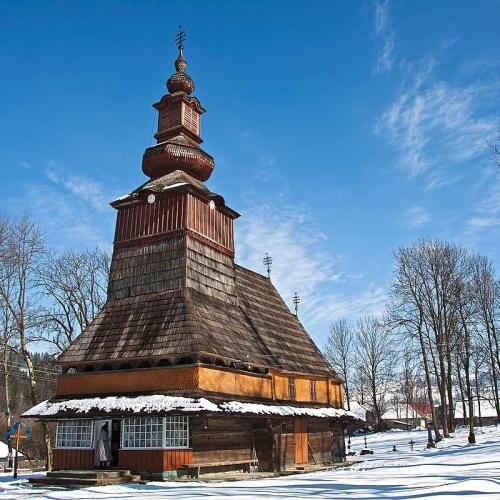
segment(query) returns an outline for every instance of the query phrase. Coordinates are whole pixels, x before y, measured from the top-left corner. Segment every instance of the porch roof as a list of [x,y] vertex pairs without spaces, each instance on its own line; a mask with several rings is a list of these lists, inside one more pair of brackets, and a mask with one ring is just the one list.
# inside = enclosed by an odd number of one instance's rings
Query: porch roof
[[204,413],[243,415],[248,416],[293,417],[306,416],[318,418],[339,419],[354,421],[362,421],[360,417],[349,411],[329,406],[304,406],[299,403],[293,404],[270,404],[228,400],[222,400],[190,397],[160,395],[156,395],[94,397],[90,398],[70,399],[55,399],[44,401],[24,413],[22,417],[52,420],[63,418],[81,418],[114,417],[146,415],[166,415],[170,414],[185,415]]

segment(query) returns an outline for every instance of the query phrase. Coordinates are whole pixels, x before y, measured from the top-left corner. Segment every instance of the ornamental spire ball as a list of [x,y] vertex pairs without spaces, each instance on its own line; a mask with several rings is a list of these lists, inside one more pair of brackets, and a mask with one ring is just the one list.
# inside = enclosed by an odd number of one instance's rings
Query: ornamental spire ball
[[167,88],[170,94],[175,94],[181,92],[190,95],[195,89],[194,83],[190,77],[185,72],[187,64],[183,54],[185,36],[185,32],[179,25],[179,30],[176,39],[179,55],[175,62],[175,66],[176,72],[167,80]]

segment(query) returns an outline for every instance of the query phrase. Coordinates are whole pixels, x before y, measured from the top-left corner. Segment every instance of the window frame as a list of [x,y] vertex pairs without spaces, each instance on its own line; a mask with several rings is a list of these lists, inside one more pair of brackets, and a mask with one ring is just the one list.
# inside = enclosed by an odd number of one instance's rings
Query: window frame
[[318,401],[317,394],[317,381],[315,380],[310,380],[310,399],[312,402],[316,402]]
[[296,389],[295,378],[293,377],[288,377],[288,395],[289,399],[297,400],[296,399]]
[[[95,448],[95,425],[94,420],[90,419],[63,419],[57,420],[56,439],[54,449],[82,450],[89,450]],[[61,435],[61,424],[68,423],[90,423],[90,446],[76,446],[60,445],[59,442]]]
[[[184,416],[174,415],[176,416],[156,417],[128,417],[122,418],[120,436],[120,449],[125,450],[161,450],[184,449],[190,449],[189,418],[188,416]],[[159,418],[161,425],[161,445],[152,447],[152,446],[137,447],[137,446],[130,447],[125,445],[125,433],[126,426],[125,421],[135,419],[152,419],[155,418]],[[167,422],[175,419],[181,419],[185,424],[185,429],[182,429],[186,445],[173,446],[167,445]]]

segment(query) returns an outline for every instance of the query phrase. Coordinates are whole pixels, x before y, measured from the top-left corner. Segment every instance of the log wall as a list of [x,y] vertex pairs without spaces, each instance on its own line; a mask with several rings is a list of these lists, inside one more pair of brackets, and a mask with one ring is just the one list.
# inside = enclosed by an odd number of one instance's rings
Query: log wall
[[208,417],[196,417],[190,419],[191,439],[191,445],[193,449],[193,463],[216,462],[242,460],[250,460],[252,457],[252,419],[248,418],[231,417],[225,416],[220,417],[216,416],[210,416]]

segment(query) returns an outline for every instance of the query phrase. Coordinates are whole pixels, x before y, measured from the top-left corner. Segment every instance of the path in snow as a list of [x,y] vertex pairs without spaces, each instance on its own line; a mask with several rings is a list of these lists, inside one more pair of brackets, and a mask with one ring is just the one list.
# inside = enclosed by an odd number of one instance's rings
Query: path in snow
[[[488,427],[477,433],[478,446],[467,446],[467,431],[462,429],[456,432],[456,437],[439,444],[439,449],[430,451],[424,450],[428,434],[424,431],[404,432],[392,432],[368,436],[368,445],[375,451],[375,455],[369,456],[365,462],[358,463],[347,469],[260,480],[217,483],[164,483],[156,482],[140,485],[99,487],[69,491],[57,491],[30,487],[26,485],[26,477],[14,483],[9,475],[0,475],[0,500],[7,499],[67,500],[72,499],[95,500],[121,500],[198,499],[211,500],[230,497],[245,500],[264,498],[269,499],[300,499],[312,497],[319,499],[437,499],[441,500],[465,498],[500,499],[500,427]],[[363,446],[363,437],[353,438],[352,448],[358,452]],[[411,438],[416,442],[412,453],[408,444]],[[391,452],[394,443],[399,451]]]

